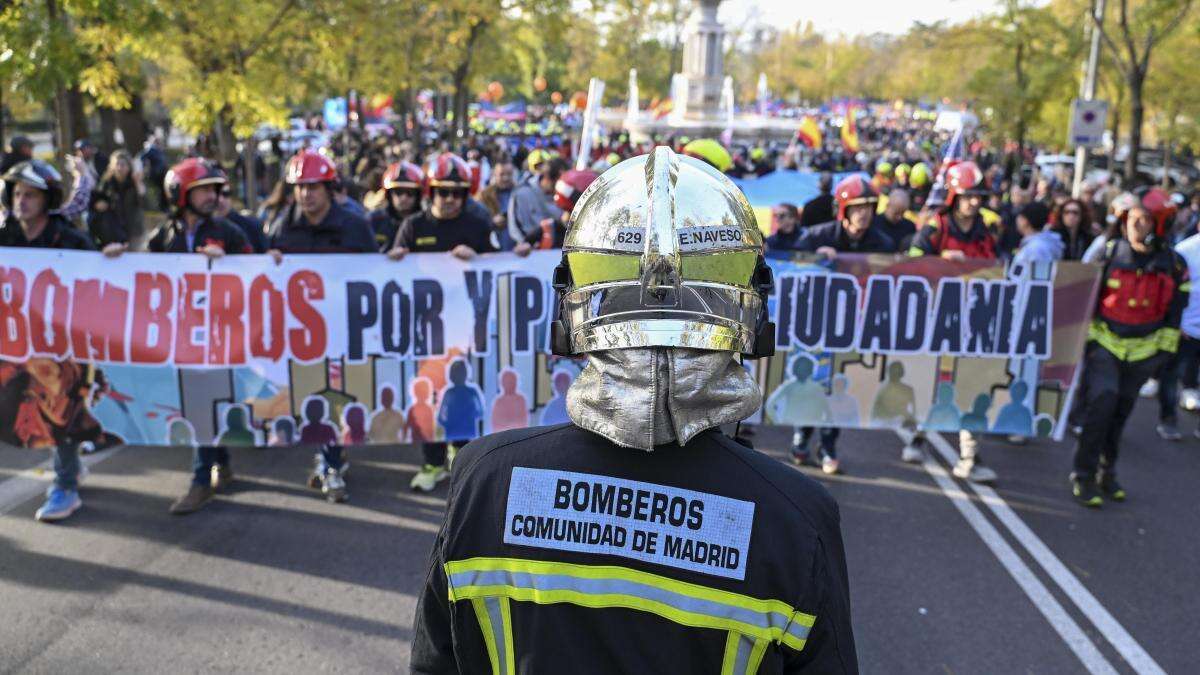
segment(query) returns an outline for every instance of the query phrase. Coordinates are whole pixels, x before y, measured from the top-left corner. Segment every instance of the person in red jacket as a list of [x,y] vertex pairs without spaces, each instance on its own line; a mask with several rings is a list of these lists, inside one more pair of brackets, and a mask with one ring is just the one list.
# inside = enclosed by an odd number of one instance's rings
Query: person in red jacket
[[[936,255],[952,261],[970,258],[994,260],[997,256],[997,241],[979,214],[987,192],[982,173],[974,162],[966,161],[949,168],[945,180],[946,191],[945,209],[933,215],[928,222],[917,234],[909,251],[911,256]],[[960,447],[960,458],[953,470],[955,476],[978,483],[989,483],[996,479],[996,472],[980,463],[978,455],[978,438],[971,432],[962,429],[959,433]],[[902,461],[912,463],[923,461],[924,433],[917,432],[902,451]]]
[[966,258],[996,259],[997,255],[997,242],[980,214],[984,199],[988,193],[980,170],[974,162],[966,161],[958,164],[947,170],[945,182],[947,191],[945,202],[947,206],[945,210],[935,213],[917,234],[909,251],[910,255],[935,255],[954,260]]
[[1075,451],[1071,480],[1073,497],[1083,506],[1100,507],[1105,498],[1122,502],[1127,495],[1116,479],[1116,466],[1121,435],[1143,384],[1177,351],[1180,338],[1180,321],[1191,291],[1187,263],[1168,245],[1167,228],[1174,215],[1174,207],[1165,191],[1152,189],[1144,193],[1139,203],[1124,214],[1120,237],[1108,242],[1101,261],[1104,266],[1098,301],[1089,331],[1084,360],[1084,420]]

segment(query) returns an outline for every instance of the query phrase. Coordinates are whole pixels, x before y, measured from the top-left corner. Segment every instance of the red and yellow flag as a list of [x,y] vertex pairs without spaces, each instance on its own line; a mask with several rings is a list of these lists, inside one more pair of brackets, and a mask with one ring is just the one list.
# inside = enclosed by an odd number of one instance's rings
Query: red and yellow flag
[[806,146],[812,149],[818,149],[822,147],[823,143],[822,135],[819,127],[815,121],[811,116],[805,116],[801,122],[797,134],[797,140]]
[[849,108],[846,113],[841,131],[841,140],[846,151],[854,153],[858,152],[859,148],[859,140],[855,123],[854,112],[853,108]]

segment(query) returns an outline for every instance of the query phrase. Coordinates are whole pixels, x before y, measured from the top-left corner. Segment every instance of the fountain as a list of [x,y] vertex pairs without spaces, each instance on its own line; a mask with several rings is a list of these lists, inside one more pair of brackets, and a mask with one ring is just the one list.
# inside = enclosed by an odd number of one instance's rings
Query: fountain
[[[687,36],[683,57],[683,72],[673,75],[669,92],[673,107],[667,116],[657,120],[651,112],[638,110],[635,97],[637,92],[636,71],[631,71],[630,84],[631,101],[623,116],[614,112],[601,117],[608,125],[624,126],[634,142],[643,142],[653,135],[677,134],[694,138],[707,137],[720,138],[724,141],[790,140],[796,132],[798,121],[793,119],[772,118],[762,115],[761,100],[758,113],[736,114],[733,105],[733,79],[725,75],[723,55],[725,31],[718,18],[718,10],[721,0],[692,0],[695,4],[686,26]],[[761,99],[766,90],[765,77],[760,75],[758,92]]]

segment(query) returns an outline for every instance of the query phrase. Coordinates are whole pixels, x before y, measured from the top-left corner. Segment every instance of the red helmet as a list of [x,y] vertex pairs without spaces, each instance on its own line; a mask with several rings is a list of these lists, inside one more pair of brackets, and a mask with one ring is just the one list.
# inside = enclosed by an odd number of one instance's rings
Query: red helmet
[[309,149],[303,149],[290,159],[286,167],[285,175],[286,183],[293,185],[324,183],[335,183],[338,179],[336,166],[332,160],[317,152]]
[[582,193],[595,181],[598,176],[596,172],[588,170],[570,170],[563,173],[555,185],[555,203],[566,212],[572,210]]
[[1139,191],[1141,207],[1145,209],[1155,222],[1155,233],[1156,237],[1162,237],[1177,213],[1177,207],[1167,192],[1158,187],[1152,187]]
[[964,161],[947,168],[945,179],[946,194],[944,203],[952,207],[955,200],[959,195],[986,195],[988,192],[984,185],[983,173],[973,161]]
[[474,174],[467,163],[460,157],[452,153],[444,152],[431,159],[426,169],[427,183],[432,188],[439,187],[462,188],[470,189],[474,187]]
[[878,204],[878,194],[870,182],[861,175],[855,174],[845,178],[836,185],[833,193],[838,207],[838,219],[843,221],[846,217],[847,207],[863,204]]
[[388,166],[383,178],[383,190],[404,189],[423,189],[425,181],[425,174],[419,166],[410,162],[405,161],[392,164]]
[[176,208],[184,208],[187,203],[187,194],[191,189],[205,185],[224,185],[227,181],[225,174],[218,166],[203,158],[192,157],[183,160],[172,167],[167,173],[164,180],[164,190],[167,200]]

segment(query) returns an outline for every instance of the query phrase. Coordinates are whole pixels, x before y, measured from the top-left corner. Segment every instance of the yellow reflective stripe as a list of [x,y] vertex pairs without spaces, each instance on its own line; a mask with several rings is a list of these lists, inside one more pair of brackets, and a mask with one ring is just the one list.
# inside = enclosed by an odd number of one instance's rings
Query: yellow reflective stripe
[[1121,283],[1119,279],[1114,278],[1110,278],[1106,280],[1106,285],[1108,288],[1117,289],[1121,287]]
[[[761,639],[756,641],[750,655],[750,659],[748,664],[747,671],[748,675],[753,675],[759,668],[769,642]],[[798,650],[803,648],[803,640],[799,647],[792,647]]]
[[617,253],[569,252],[566,256],[573,283],[576,287],[606,282],[634,280],[639,278],[640,255],[633,253]]
[[1115,334],[1102,319],[1094,319],[1089,327],[1088,339],[1094,341],[1109,351],[1120,360],[1134,362],[1150,358],[1160,351],[1174,352],[1178,350],[1180,335],[1179,329],[1164,327],[1144,337],[1122,337]]
[[1179,285],[1177,290],[1180,292],[1190,292],[1191,288],[1191,284],[1189,280]]
[[908,255],[911,257],[919,257],[925,255],[925,251],[917,246],[913,245],[908,251]]
[[816,617],[795,610],[781,601],[765,600],[679,581],[658,575],[616,566],[595,566],[504,558],[475,558],[445,563],[449,598],[453,601],[478,598],[501,597],[541,604],[568,603],[591,608],[617,607],[649,612],[683,625],[739,632],[754,638],[783,643],[796,650],[802,649]]
[[743,636],[737,632],[728,631],[721,671],[721,675],[734,675],[738,649]]
[[514,653],[510,604],[509,598],[500,598],[500,611],[502,618],[502,628],[504,648],[505,660],[504,666],[506,675],[515,675],[516,671],[515,666],[515,658]]
[[754,675],[757,671],[770,641],[765,639],[756,639],[732,631],[728,633],[722,666],[721,675]]
[[810,628],[816,620],[814,616],[795,611],[789,604],[776,600],[765,600],[677,580],[663,576],[619,566],[589,565],[507,558],[480,557],[457,561],[450,561],[445,564],[447,575],[468,571],[506,571],[569,576],[587,579],[606,579],[613,578],[651,585],[677,593],[724,604],[729,604],[759,612],[774,612],[795,616],[795,621]]
[[485,602],[483,598],[472,598],[471,603],[474,608],[481,630],[491,665],[493,675],[501,675],[499,660],[497,652],[497,647],[491,622]]

